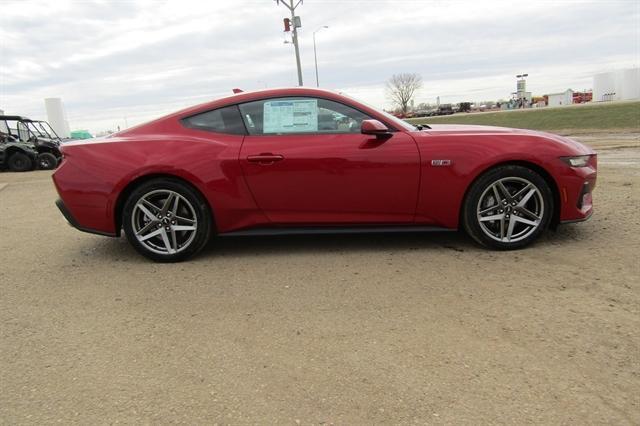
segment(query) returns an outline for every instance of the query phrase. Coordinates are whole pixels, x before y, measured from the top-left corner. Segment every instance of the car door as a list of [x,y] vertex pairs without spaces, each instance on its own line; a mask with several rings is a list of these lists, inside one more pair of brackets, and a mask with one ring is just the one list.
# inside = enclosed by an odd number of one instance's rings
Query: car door
[[239,105],[248,132],[240,152],[240,162],[247,183],[258,205],[272,222],[282,224],[372,224],[409,223],[413,221],[419,184],[419,155],[416,144],[412,137],[401,131],[393,132],[389,138],[360,134],[360,122],[370,117],[352,107],[326,99],[305,97],[293,97],[261,100]]

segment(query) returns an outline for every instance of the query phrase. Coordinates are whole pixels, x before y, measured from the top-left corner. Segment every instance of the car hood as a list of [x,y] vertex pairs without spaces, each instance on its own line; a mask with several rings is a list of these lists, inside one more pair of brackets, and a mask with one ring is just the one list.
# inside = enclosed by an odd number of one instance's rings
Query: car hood
[[59,144],[59,141],[54,139],[42,137],[38,137],[37,140],[38,143],[43,143],[57,145]]
[[432,124],[430,129],[423,130],[422,133],[431,135],[454,136],[469,136],[476,135],[481,136],[498,135],[496,136],[505,135],[505,142],[523,136],[534,139],[543,139],[555,143],[560,144],[572,150],[580,153],[589,154],[595,153],[592,149],[570,138],[550,133],[533,130],[492,126],[472,125],[453,125]]
[[508,133],[516,133],[521,131],[528,132],[527,130],[493,126],[473,125],[443,124],[430,124],[430,129],[425,130],[429,133],[442,134],[485,134]]

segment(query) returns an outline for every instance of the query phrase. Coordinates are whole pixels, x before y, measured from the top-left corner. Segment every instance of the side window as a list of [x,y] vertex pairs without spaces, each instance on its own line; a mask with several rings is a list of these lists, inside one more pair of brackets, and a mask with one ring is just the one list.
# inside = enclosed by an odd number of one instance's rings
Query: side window
[[202,113],[186,118],[182,120],[186,127],[204,130],[213,132],[231,134],[245,134],[245,129],[237,105],[226,107]]
[[22,122],[17,122],[17,129],[19,137],[21,141],[29,141],[30,137],[30,133],[26,125]]
[[365,114],[355,109],[340,103],[324,99],[314,98],[293,97],[287,98],[268,99],[246,103],[239,106],[242,118],[250,135],[296,134],[359,133],[362,120],[371,118]]

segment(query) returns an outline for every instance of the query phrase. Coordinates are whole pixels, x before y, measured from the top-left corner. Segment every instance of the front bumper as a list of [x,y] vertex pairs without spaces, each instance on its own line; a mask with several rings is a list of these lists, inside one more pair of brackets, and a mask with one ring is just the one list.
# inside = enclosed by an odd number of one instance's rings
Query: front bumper
[[595,155],[591,165],[586,167],[574,168],[568,168],[560,181],[561,212],[560,219],[560,223],[571,223],[584,221],[590,218],[593,214],[593,205],[592,194],[596,185],[597,173]]
[[589,219],[590,219],[593,214],[593,210],[591,210],[587,215],[581,218],[576,219],[564,220],[561,221],[560,224],[567,224],[583,222]]

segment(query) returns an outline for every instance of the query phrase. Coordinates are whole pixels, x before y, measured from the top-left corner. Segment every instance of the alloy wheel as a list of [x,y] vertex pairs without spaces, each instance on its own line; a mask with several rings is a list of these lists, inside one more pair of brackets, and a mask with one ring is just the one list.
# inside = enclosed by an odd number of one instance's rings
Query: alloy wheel
[[131,216],[132,226],[136,239],[150,251],[160,254],[176,254],[188,248],[195,238],[198,225],[195,209],[187,199],[175,191],[161,189],[151,191],[139,198],[135,205]]
[[507,177],[498,180],[487,187],[480,197],[476,211],[478,223],[483,232],[492,239],[500,242],[511,243],[523,240],[535,232],[543,221],[544,209],[544,199],[539,188],[527,179],[516,177]]

